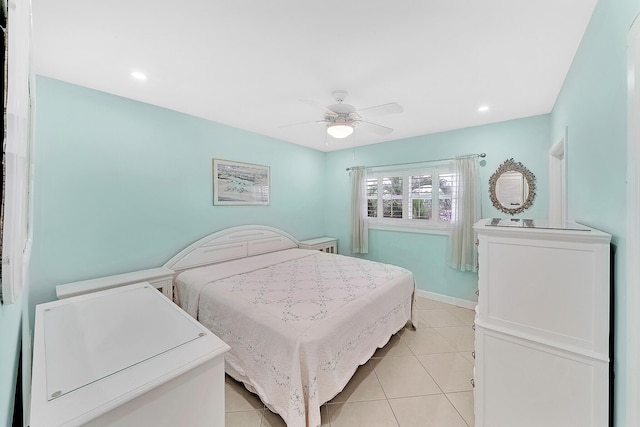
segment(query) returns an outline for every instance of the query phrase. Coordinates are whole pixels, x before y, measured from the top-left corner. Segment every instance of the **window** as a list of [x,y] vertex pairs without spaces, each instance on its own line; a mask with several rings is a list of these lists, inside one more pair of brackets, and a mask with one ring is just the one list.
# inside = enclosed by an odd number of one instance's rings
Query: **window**
[[395,226],[409,228],[436,229],[442,230],[448,228],[452,218],[452,213],[455,201],[453,195],[456,182],[456,177],[452,172],[451,166],[440,166],[427,169],[392,171],[368,172],[367,179],[368,216],[371,225]]

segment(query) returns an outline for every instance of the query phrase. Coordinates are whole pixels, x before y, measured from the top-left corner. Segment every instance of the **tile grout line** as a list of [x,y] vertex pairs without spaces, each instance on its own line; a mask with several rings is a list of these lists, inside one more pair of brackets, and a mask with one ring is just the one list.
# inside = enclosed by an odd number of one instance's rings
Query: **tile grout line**
[[[393,407],[389,401],[389,398],[387,394],[382,385],[375,369],[375,367],[373,367],[373,372],[384,395],[385,395],[385,399],[387,403],[387,404],[391,410],[397,425],[400,427],[400,422],[393,408]],[[393,357],[395,356],[390,356]]]
[[[467,426],[470,427],[470,425],[460,411],[456,405],[451,400],[447,394],[445,392],[445,396],[450,403],[456,411],[460,416]],[[459,393],[461,392],[457,392],[455,393]],[[470,391],[473,392],[473,391],[474,390]]]

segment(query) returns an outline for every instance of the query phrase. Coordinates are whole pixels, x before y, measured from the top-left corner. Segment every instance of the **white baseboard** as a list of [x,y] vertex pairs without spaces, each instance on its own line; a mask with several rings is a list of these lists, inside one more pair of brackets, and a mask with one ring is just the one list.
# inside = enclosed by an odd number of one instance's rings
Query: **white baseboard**
[[441,302],[454,305],[460,307],[469,309],[474,310],[477,304],[477,301],[471,301],[453,297],[432,292],[416,289],[416,295],[422,297]]

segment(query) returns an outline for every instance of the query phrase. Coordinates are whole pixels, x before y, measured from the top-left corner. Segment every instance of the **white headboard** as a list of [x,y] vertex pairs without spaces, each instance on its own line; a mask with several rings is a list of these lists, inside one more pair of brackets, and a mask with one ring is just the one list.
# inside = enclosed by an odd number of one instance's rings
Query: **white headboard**
[[177,272],[186,269],[255,255],[298,247],[298,240],[286,232],[272,227],[256,225],[248,225],[229,228],[211,234],[195,242],[170,259],[164,266]]

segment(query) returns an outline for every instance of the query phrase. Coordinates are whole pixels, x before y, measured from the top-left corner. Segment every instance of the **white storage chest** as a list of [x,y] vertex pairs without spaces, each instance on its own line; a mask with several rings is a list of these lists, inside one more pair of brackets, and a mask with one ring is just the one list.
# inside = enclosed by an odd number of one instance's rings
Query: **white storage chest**
[[224,354],[230,347],[180,309],[148,283],[141,283],[41,304],[36,307],[31,414],[31,427],[88,425],[95,426],[169,426],[182,425],[197,426],[224,425]]

